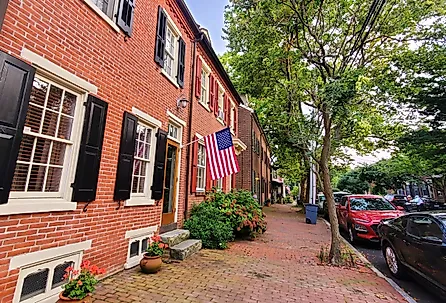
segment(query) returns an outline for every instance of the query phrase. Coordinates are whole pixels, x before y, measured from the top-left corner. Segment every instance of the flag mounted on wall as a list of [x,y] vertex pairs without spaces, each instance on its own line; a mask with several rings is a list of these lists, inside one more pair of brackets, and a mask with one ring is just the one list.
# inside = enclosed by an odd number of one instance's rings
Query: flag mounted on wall
[[212,181],[213,180],[217,180],[229,175],[234,174],[239,172],[239,166],[234,147],[230,130],[229,128],[225,128],[225,129],[204,137],[206,152],[206,157]]

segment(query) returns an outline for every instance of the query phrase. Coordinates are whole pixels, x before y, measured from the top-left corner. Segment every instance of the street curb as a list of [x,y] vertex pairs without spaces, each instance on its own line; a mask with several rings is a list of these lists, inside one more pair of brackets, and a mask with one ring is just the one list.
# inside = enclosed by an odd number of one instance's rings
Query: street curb
[[[375,267],[371,263],[366,257],[348,242],[345,238],[341,236],[341,238],[344,243],[350,249],[358,256],[360,260],[366,264],[368,264],[367,266],[371,268],[371,269],[378,277],[382,278],[388,282],[407,302],[412,303],[419,303],[415,300],[406,292],[395,282],[391,279],[386,276],[380,271]],[[326,220],[322,218],[322,219],[326,225],[330,228],[332,228],[331,227],[330,223]]]

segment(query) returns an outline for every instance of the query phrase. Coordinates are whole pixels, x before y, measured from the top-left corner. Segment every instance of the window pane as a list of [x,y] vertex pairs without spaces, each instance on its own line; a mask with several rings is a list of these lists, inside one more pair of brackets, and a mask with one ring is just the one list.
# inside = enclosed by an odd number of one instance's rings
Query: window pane
[[42,191],[43,189],[44,177],[45,179],[46,166],[34,165],[33,165],[31,169],[31,172],[28,187],[28,191]]
[[25,122],[25,126],[30,127],[33,132],[39,133],[40,129],[41,120],[43,115],[43,109],[32,105],[31,103],[28,108],[28,110]]
[[44,81],[37,78],[35,78],[33,82],[33,86],[31,91],[30,102],[42,106],[44,106],[47,92],[49,84]]
[[65,92],[65,95],[63,104],[62,113],[72,116],[74,116],[76,104],[77,96],[68,92]]
[[30,162],[31,158],[32,151],[34,143],[34,137],[27,135],[23,135],[23,136],[19,152],[18,159],[19,161],[23,161]]
[[48,169],[48,174],[46,182],[45,191],[48,192],[57,192],[59,191],[61,176],[62,178],[62,168],[50,167]]
[[69,117],[63,116],[61,116],[60,121],[60,123],[58,131],[58,135],[57,137],[62,139],[69,140],[71,139],[71,135],[73,120],[74,119]]
[[31,298],[37,295],[45,292],[47,281],[48,281],[49,269],[41,269],[37,271],[26,276],[23,283],[20,300],[21,301]]
[[53,85],[51,85],[46,107],[53,110],[57,112],[61,109],[60,108],[62,101],[62,96],[63,90],[60,88]]
[[133,242],[132,242],[130,246],[130,257],[134,257],[138,255],[139,253],[139,249],[140,251],[139,247],[140,241],[138,240]]
[[52,152],[51,155],[50,164],[62,166],[64,161],[65,153],[67,145],[59,142],[53,142]]
[[58,114],[51,111],[46,111],[43,125],[42,130],[42,134],[48,135],[51,136],[55,136],[58,119]]
[[46,139],[37,138],[35,151],[34,153],[33,162],[36,163],[40,163],[44,164],[48,163],[48,159],[51,145],[51,141]]
[[26,183],[29,167],[29,165],[17,163],[16,166],[15,172],[11,189],[13,191],[25,191]]
[[144,253],[146,250],[148,246],[149,241],[147,240],[150,238],[147,238],[142,240],[141,253]]
[[140,176],[139,181],[138,193],[144,193],[145,177],[141,177]]
[[52,289],[53,289],[62,285],[68,282],[68,278],[64,279],[65,271],[69,266],[74,266],[74,263],[72,262],[64,262],[64,263],[57,265],[54,269],[54,271],[52,281]]
[[138,187],[139,177],[135,176],[133,177],[132,188],[132,193],[138,193]]

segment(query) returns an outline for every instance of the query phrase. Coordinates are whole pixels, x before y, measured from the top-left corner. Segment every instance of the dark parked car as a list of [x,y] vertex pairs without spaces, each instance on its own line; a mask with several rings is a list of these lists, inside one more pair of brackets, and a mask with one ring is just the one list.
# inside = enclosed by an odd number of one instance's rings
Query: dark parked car
[[428,212],[414,213],[390,220],[383,220],[378,227],[378,231],[381,237],[382,251],[388,267],[392,275],[400,278],[403,277],[405,272],[412,274],[417,278],[421,278],[427,281],[437,289],[446,294],[446,212]]
[[430,210],[441,210],[445,209],[444,203],[442,203],[438,201],[428,197],[422,197],[422,199],[423,203],[417,206],[419,211]]
[[417,205],[416,203],[411,203],[413,202],[408,201],[407,197],[404,195],[389,194],[383,197],[394,205],[402,207],[407,211],[411,211],[416,209]]

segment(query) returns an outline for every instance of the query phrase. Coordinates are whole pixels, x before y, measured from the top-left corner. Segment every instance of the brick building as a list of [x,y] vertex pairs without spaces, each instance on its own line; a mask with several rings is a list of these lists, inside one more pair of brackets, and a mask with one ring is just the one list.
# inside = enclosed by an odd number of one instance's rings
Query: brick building
[[78,267],[85,258],[106,269],[108,274],[137,265],[150,236],[159,231],[170,230],[181,226],[187,209],[194,203],[203,200],[202,190],[214,185],[229,191],[236,178],[226,178],[212,185],[202,168],[206,161],[200,140],[190,145],[185,144],[228,126],[232,128],[235,144],[242,150],[244,145],[237,137],[237,110],[240,100],[203,30],[197,26],[183,0],[66,0],[10,0],[3,20],[3,0],[0,6],[0,65],[1,69],[0,88],[0,226],[0,302],[26,302],[47,301],[51,303],[61,290],[63,270],[70,265]]
[[271,159],[270,148],[266,137],[261,127],[257,116],[253,109],[243,105],[239,107],[239,139],[247,144],[247,149],[240,154],[239,159],[239,164],[241,168],[240,172],[237,176],[236,187],[242,189],[252,191],[257,197],[262,206],[266,200],[271,199]]

